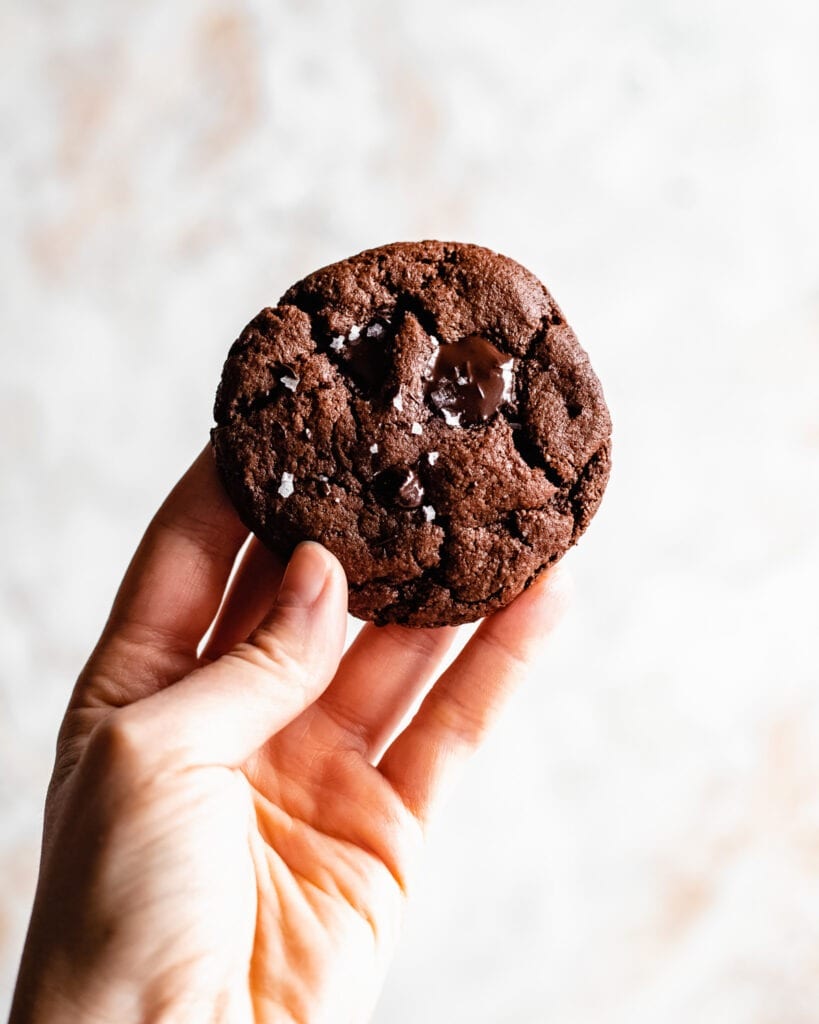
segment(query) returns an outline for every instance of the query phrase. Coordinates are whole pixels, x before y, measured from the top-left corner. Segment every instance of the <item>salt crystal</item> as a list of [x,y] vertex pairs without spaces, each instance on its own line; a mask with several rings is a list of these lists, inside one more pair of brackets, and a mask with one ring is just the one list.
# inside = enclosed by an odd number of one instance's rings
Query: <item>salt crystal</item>
[[460,427],[460,413],[453,414],[449,409],[444,408],[441,411],[447,425]]
[[439,457],[439,451],[432,451],[427,454],[428,461],[430,465],[434,465],[437,461]]
[[369,448],[370,453],[374,454],[378,452],[379,448],[378,444],[377,443],[373,443]]
[[423,433],[423,429],[420,423],[414,421],[411,427],[411,433],[414,435],[420,435]]
[[431,506],[427,505],[422,506],[422,511],[427,522],[430,522],[435,519],[436,515],[435,509]]
[[285,387],[294,392],[296,390],[300,377],[287,375],[282,377],[281,378],[281,382]]
[[353,325],[350,330],[348,336],[348,341],[354,342],[358,340],[360,336],[361,330],[360,326],[356,325]]
[[403,411],[403,400],[400,392],[392,398],[392,403],[396,410]]
[[513,377],[514,359],[511,358],[500,366],[502,379],[504,383],[502,394],[503,401],[511,401],[513,394]]
[[337,352],[341,351],[344,347],[345,343],[345,338],[340,335],[335,337],[334,337],[330,344],[331,349]]
[[278,494],[283,498],[288,498],[294,491],[294,477],[292,473],[284,472],[283,471],[280,485],[278,489]]

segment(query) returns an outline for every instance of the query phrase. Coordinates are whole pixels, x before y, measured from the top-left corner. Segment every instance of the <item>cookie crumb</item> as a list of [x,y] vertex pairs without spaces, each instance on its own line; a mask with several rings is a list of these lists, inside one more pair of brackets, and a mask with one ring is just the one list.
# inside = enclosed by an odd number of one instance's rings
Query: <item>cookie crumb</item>
[[423,433],[423,429],[420,423],[416,422],[413,422],[411,428],[411,433],[414,435],[420,435]]
[[283,472],[278,490],[278,494],[283,498],[288,498],[294,491],[294,478],[293,473]]
[[427,505],[422,506],[422,510],[424,517],[427,522],[430,522],[435,519],[436,513],[434,507]]

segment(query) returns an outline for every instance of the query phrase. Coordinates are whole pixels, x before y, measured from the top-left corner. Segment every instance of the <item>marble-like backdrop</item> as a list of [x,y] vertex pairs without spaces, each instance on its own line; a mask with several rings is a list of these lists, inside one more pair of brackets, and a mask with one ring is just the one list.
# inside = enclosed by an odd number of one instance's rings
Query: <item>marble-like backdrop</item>
[[819,6],[806,0],[554,2],[550,0],[142,0],[4,0],[0,5],[0,338],[0,537],[0,1011],[7,1004],[35,878],[40,810],[61,709],[144,522],[208,433],[212,395],[227,346],[245,321],[309,269],[393,238],[435,237],[479,241],[516,257],[545,279],[585,343],[605,384],[615,420],[616,468],[601,514],[569,560],[578,584],[574,611],[441,818],[376,1021],[388,1023],[814,1024],[819,1018],[819,704],[816,632],[819,555],[819,164]]

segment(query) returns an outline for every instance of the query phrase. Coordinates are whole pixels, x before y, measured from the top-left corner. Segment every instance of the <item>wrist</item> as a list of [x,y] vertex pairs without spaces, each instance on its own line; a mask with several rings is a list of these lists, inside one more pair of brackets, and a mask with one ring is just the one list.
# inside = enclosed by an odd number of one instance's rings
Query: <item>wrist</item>
[[126,982],[114,980],[112,970],[100,963],[78,963],[68,955],[47,948],[28,939],[25,946],[8,1024],[200,1024],[204,1020],[218,1019],[218,1007],[230,1005],[225,992],[211,992],[209,987],[145,979],[139,970],[134,970],[134,977]]
[[[27,941],[15,989],[9,1024],[98,1024],[113,1024],[115,1019],[99,999],[95,998],[90,986],[84,986],[81,979],[75,975],[69,982],[70,973],[59,967],[55,957],[48,955]],[[120,1018],[123,1024],[127,1023],[127,1018]]]

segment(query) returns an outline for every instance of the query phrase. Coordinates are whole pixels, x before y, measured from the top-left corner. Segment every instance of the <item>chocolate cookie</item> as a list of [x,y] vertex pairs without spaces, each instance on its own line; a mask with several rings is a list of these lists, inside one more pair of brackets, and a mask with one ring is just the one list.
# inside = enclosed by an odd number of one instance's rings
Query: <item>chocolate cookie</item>
[[610,469],[610,420],[600,385],[575,336],[545,287],[522,266],[489,250],[464,243],[398,243],[368,251],[313,273],[286,292],[277,307],[265,309],[247,326],[229,352],[216,398],[212,438],[221,477],[245,524],[284,558],[303,539],[316,539],[337,555],[347,572],[352,614],[381,623],[433,626],[472,621],[507,604],[579,539],[600,503]]

